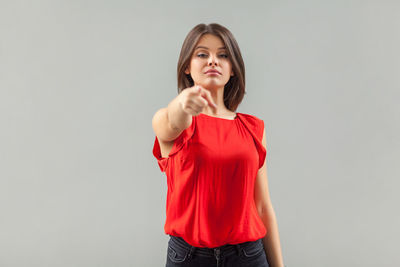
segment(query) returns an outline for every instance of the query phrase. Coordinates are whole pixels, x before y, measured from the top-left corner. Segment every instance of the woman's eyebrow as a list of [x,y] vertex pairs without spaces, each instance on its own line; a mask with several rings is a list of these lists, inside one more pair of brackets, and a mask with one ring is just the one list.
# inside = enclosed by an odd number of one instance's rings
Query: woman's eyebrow
[[[202,46],[198,46],[194,49],[196,50],[200,48],[209,49],[208,47]],[[226,49],[225,45],[224,47],[217,48],[220,49]]]

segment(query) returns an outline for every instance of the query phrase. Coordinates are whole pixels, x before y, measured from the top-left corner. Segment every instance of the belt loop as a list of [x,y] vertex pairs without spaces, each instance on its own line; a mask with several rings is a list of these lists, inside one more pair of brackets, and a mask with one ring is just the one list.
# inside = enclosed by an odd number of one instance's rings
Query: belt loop
[[188,259],[190,259],[193,255],[196,247],[192,246],[191,247],[188,255]]
[[241,254],[241,251],[240,244],[236,244],[235,246],[237,250],[238,256],[242,255]]
[[215,255],[217,260],[221,259],[220,258],[221,252],[221,247],[217,247],[215,248],[214,249],[214,255]]

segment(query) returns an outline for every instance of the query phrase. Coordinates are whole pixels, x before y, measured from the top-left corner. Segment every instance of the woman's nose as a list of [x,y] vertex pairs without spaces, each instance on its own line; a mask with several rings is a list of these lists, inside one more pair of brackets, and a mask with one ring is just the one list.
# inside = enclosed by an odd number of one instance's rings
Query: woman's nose
[[215,57],[211,56],[209,57],[209,61],[208,64],[210,65],[214,65],[212,64],[217,65],[217,62]]

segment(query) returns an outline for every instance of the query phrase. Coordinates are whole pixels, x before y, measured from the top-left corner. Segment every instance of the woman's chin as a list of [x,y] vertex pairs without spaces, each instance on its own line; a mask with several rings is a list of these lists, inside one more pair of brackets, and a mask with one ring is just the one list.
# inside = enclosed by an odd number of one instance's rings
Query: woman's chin
[[214,88],[219,88],[225,86],[223,85],[218,82],[211,81],[207,81],[207,82],[200,83],[198,84],[205,88],[209,89]]

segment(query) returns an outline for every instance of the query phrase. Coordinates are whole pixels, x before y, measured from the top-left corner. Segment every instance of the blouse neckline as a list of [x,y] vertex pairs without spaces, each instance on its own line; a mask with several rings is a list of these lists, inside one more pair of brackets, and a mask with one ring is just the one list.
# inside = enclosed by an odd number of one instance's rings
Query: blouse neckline
[[202,116],[211,118],[225,121],[234,121],[238,119],[238,113],[236,113],[236,116],[232,119],[222,118],[208,115],[203,113],[199,113],[199,115],[203,115]]

